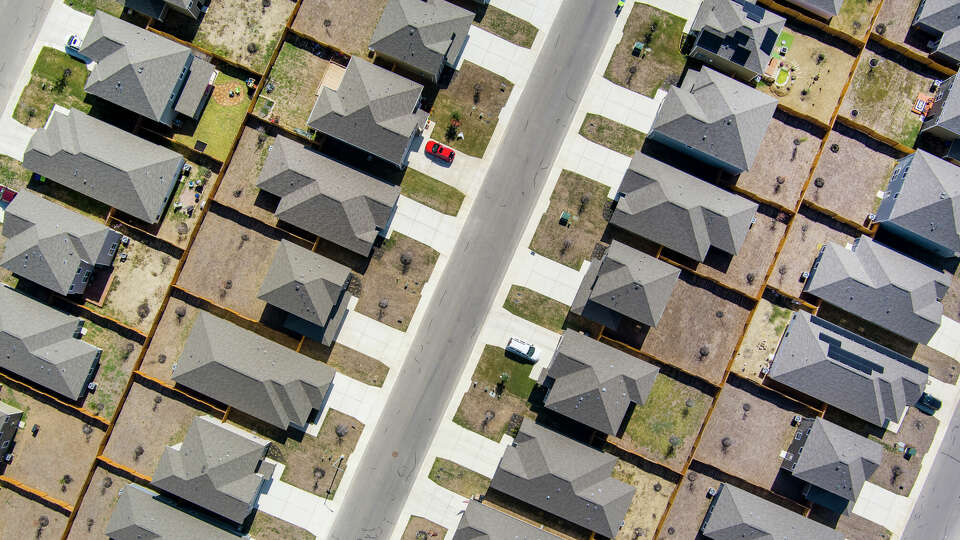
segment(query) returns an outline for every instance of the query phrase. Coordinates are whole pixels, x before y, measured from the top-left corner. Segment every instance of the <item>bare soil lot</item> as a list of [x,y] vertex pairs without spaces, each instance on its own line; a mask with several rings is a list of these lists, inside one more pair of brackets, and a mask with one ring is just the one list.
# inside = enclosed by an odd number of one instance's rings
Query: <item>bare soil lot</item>
[[[98,307],[89,302],[85,305],[94,311],[115,319],[144,333],[148,331],[158,313],[164,295],[173,277],[177,263],[176,259],[166,253],[153,248],[135,238],[131,238],[129,245],[120,249],[115,260],[112,279],[108,293],[102,307]],[[125,252],[127,256],[126,261],[120,263],[120,256]]]
[[[153,338],[147,351],[144,356],[140,369],[143,373],[172,385],[172,366],[178,361],[185,342],[189,335],[199,310],[192,306],[176,298],[171,297],[158,325]],[[181,317],[177,312],[185,314]]]
[[[432,272],[440,254],[428,246],[394,231],[390,238],[384,241],[382,246],[374,250],[373,258],[362,278],[362,289],[356,311],[402,331],[406,330],[420,300],[421,292]],[[411,262],[406,266],[400,261],[403,254],[410,255]],[[388,305],[384,308],[379,307],[384,301]]]
[[[524,416],[534,417],[526,401],[506,392],[498,398],[490,395],[494,388],[488,386],[478,385],[478,387],[472,387],[465,393],[453,420],[457,424],[497,442],[501,440],[503,435],[518,428]],[[488,419],[492,412],[492,418]]]
[[929,375],[938,379],[951,385],[956,384],[960,370],[960,365],[955,359],[932,348],[922,344],[919,344],[912,358],[913,360],[922,364],[929,368]]
[[105,537],[105,532],[117,500],[120,489],[126,485],[129,481],[108,471],[101,467],[97,467],[82,501],[79,506],[76,517],[68,538],[72,540],[99,540]]
[[651,536],[666,509],[668,499],[677,485],[624,460],[619,460],[613,469],[612,477],[636,488],[631,504],[624,519],[624,524],[616,536],[616,540],[631,540],[636,537],[640,530],[644,536]]
[[708,509],[711,500],[705,495],[709,488],[717,489],[721,482],[716,479],[694,471],[689,471],[685,477],[680,482],[677,493],[663,524],[658,540],[695,540],[698,536],[700,527]]
[[[585,260],[589,260],[602,236],[607,224],[604,218],[604,209],[608,199],[609,187],[605,185],[570,171],[563,170],[551,195],[549,205],[542,217],[529,247],[538,253],[572,268],[579,270]],[[562,225],[560,220],[562,212],[569,212],[572,216],[566,225]]]
[[388,366],[372,357],[366,355],[336,342],[332,347],[327,347],[320,343],[306,338],[300,350],[301,354],[325,363],[334,368],[340,373],[366,384],[378,387],[382,386],[389,370]]
[[270,208],[265,208],[257,184],[260,173],[268,155],[268,150],[273,143],[274,137],[245,125],[240,140],[215,196],[215,200],[223,204],[271,225],[276,225],[278,219]]
[[[887,430],[881,441],[884,447],[882,463],[871,478],[872,482],[899,495],[909,496],[919,474],[921,463],[932,443],[939,422],[936,418],[922,414],[915,407],[909,407],[897,433]],[[917,454],[909,460],[905,459],[902,453],[896,452],[895,448],[896,442],[903,442],[909,447],[917,448]]]
[[353,0],[304,0],[293,24],[293,29],[321,43],[335,48],[347,54],[366,57],[371,38],[386,4],[388,0],[366,0],[360,3]]
[[419,540],[437,538],[444,538],[446,534],[447,529],[422,517],[416,516],[411,516],[400,540]]
[[[68,517],[41,504],[25,497],[10,489],[0,488],[0,538],[20,539],[27,538],[57,538],[62,536],[65,531]],[[40,527],[42,521],[46,522],[46,526]],[[38,531],[42,528],[42,533]]]
[[268,5],[262,2],[251,2],[247,0],[220,0],[211,3],[199,26],[192,41],[195,45],[243,65],[259,73],[263,73],[276,46],[283,29],[296,4],[294,0],[275,0]]
[[[878,6],[870,0],[850,0],[843,3],[837,15],[830,20],[830,26],[861,41],[865,40],[870,29],[870,24]],[[915,10],[910,12],[914,14]]]
[[[317,90],[329,64],[328,60],[323,59],[289,42],[285,42],[269,74],[268,82],[273,84],[274,92],[261,94],[261,100],[267,98],[274,103],[267,119],[291,130],[298,129],[306,129],[306,124],[317,97]],[[265,117],[258,106],[254,111],[258,116]]]
[[912,16],[903,16],[907,14],[915,14],[921,0],[885,0],[877,16],[874,32],[891,41],[902,44],[924,56],[928,54],[926,43],[930,39],[920,32],[911,31]]
[[109,420],[113,417],[118,402],[121,397],[139,354],[141,346],[136,342],[129,340],[114,332],[86,320],[84,326],[86,333],[83,340],[103,350],[100,359],[100,364],[94,379],[97,384],[96,392],[87,394],[84,406],[98,415]]
[[[668,87],[677,83],[685,65],[685,58],[680,51],[681,41],[685,20],[669,13],[645,4],[635,3],[632,8],[623,31],[623,37],[616,47],[606,69],[604,77],[619,85],[652,98],[658,89]],[[637,56],[633,55],[634,44],[639,41],[645,43],[648,51]]]
[[834,242],[842,245],[852,242],[858,235],[854,229],[838,223],[826,216],[808,208],[803,208],[794,218],[768,284],[782,292],[798,298],[805,284],[800,281],[802,272],[809,271],[823,243]]
[[793,314],[792,310],[772,304],[765,299],[761,299],[743,339],[730,371],[760,384],[763,379],[761,372],[762,368],[769,365],[768,359],[774,354]]

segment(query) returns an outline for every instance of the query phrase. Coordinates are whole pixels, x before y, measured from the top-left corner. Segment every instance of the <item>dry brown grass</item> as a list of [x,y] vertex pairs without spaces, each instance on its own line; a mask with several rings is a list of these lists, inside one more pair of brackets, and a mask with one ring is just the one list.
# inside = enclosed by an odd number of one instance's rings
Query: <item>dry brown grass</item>
[[366,384],[378,387],[382,386],[389,370],[387,366],[376,359],[336,342],[332,347],[327,347],[320,343],[306,338],[301,348],[300,353],[311,358],[324,362],[343,374]]
[[949,384],[954,385],[957,381],[960,368],[957,360],[926,345],[919,344],[912,359],[917,362],[921,363],[929,368],[929,375]]
[[257,540],[312,540],[316,537],[309,532],[294,525],[259,510],[255,516],[249,530],[249,535]]
[[[63,535],[67,522],[67,516],[48,508],[40,503],[24,497],[9,489],[0,489],[0,538],[20,539],[27,538],[57,538]],[[47,517],[48,525],[43,528],[42,535],[37,535],[38,525],[40,517]]]
[[257,205],[260,190],[257,186],[258,177],[266,160],[269,148],[273,143],[275,137],[267,136],[261,144],[258,139],[258,131],[248,126],[243,129],[240,140],[215,196],[216,201],[270,225],[275,225],[279,220],[272,211]]
[[[101,540],[106,536],[105,532],[117,500],[119,490],[127,484],[129,480],[111,473],[101,467],[96,467],[89,486],[79,506],[75,520],[68,537],[71,540]],[[105,487],[104,481],[110,477],[110,487]]]
[[762,298],[747,329],[730,371],[761,384],[763,378],[760,374],[761,368],[768,365],[768,357],[772,356],[776,350],[793,312],[785,308],[776,306]]
[[[657,90],[677,83],[685,65],[685,58],[680,52],[681,41],[685,20],[669,13],[645,4],[634,3],[623,31],[623,37],[614,50],[604,75],[608,79],[617,84],[650,97],[654,96]],[[636,41],[644,41],[651,50],[641,57],[635,57],[632,53]],[[656,24],[656,30],[647,38],[652,24]]]
[[[115,260],[111,285],[102,309],[87,302],[87,307],[146,333],[154,321],[177,265],[176,259],[135,239],[131,238],[129,245],[120,249]],[[138,311],[140,306],[145,303],[148,307],[147,317],[140,318]],[[127,260],[121,263],[119,258],[121,253],[127,253]]]
[[[347,54],[366,58],[371,38],[386,4],[388,0],[365,0],[361,3],[354,0],[304,0],[293,24],[293,29],[319,42],[340,50]],[[330,23],[326,24],[327,19]]]
[[400,540],[420,540],[420,532],[426,533],[428,539],[438,538],[442,538],[446,535],[447,529],[419,516],[411,516]]
[[[270,112],[270,120],[275,119],[278,124],[289,129],[306,129],[306,124],[317,97],[317,90],[330,63],[306,50],[297,47],[291,43],[284,43],[278,56],[270,71],[268,81],[274,85],[273,93],[261,94],[261,99],[265,97],[275,102]],[[264,117],[259,108],[255,106],[254,113]]]
[[884,0],[876,19],[876,24],[873,32],[877,32],[879,26],[884,26],[882,36],[891,41],[902,44],[923,56],[927,56],[926,43],[928,39],[924,34],[917,32],[911,32],[912,16],[905,16],[905,14],[915,14],[921,0]]
[[800,281],[802,272],[809,271],[819,251],[821,245],[829,241],[843,245],[854,240],[856,231],[851,228],[844,226],[821,214],[804,207],[795,217],[776,263],[768,284],[782,292],[798,298],[805,284]]
[[[422,290],[430,276],[440,254],[428,246],[399,233],[395,232],[383,243],[382,248],[377,249],[362,279],[362,290],[356,311],[402,331],[406,330],[419,302]],[[411,254],[412,261],[405,273],[400,259],[403,253]],[[379,306],[382,300],[386,300],[388,305],[382,312]]]
[[[178,360],[191,330],[199,310],[192,306],[176,298],[171,297],[157,327],[148,349],[144,356],[140,369],[143,373],[172,385],[172,367]],[[178,317],[176,311],[182,308],[186,314],[182,318]]]
[[624,524],[616,536],[616,540],[626,540],[636,538],[637,530],[642,531],[642,536],[650,536],[656,528],[666,508],[668,500],[676,485],[656,475],[646,471],[626,461],[618,460],[613,470],[612,477],[636,488],[631,504],[624,519]]
[[700,473],[690,471],[681,481],[669,512],[665,518],[658,540],[693,540],[698,537],[699,529],[708,509],[711,499],[707,498],[706,493],[710,487],[717,488],[721,482],[715,479]]
[[[505,392],[498,399],[488,393],[494,388],[481,385],[475,388],[472,387],[465,393],[453,420],[459,425],[493,440],[499,442],[508,429],[513,415],[528,416],[533,416],[524,400]],[[484,427],[483,422],[488,412],[494,413],[493,419]]]
[[[570,171],[563,170],[550,197],[549,205],[541,220],[530,244],[530,249],[542,255],[572,268],[579,270],[583,262],[590,259],[594,251],[596,244],[600,241],[607,224],[604,218],[604,208],[608,201],[609,188],[605,185]],[[562,211],[568,211],[573,217],[565,227],[559,223]],[[588,196],[589,200],[584,204],[582,197]]]
[[[245,66],[259,73],[263,73],[275,48],[285,25],[296,4],[294,0],[275,0],[267,7],[261,2],[252,2],[245,0],[219,0],[210,4],[209,9],[204,16],[193,40],[194,44]],[[247,47],[252,43],[258,47],[254,52],[250,52]]]

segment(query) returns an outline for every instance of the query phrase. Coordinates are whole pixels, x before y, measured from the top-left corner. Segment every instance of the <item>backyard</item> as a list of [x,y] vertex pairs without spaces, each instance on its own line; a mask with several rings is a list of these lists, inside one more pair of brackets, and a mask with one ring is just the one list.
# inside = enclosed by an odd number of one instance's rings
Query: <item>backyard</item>
[[924,56],[928,55],[927,43],[928,39],[923,33],[912,30],[912,17],[904,17],[906,13],[915,14],[922,0],[884,0],[877,16],[874,32],[891,41],[902,44]]
[[428,475],[429,479],[437,484],[466,498],[471,498],[485,494],[490,484],[490,479],[452,461],[438,457],[434,462]]
[[658,540],[675,539],[692,540],[698,536],[699,530],[710,504],[711,499],[706,496],[709,488],[717,489],[721,482],[709,476],[690,470],[681,480],[669,512],[666,516]]
[[473,24],[516,45],[529,49],[535,40],[538,30],[534,25],[492,5],[487,5],[483,10],[483,17]]
[[613,478],[636,488],[631,504],[624,519],[624,524],[616,536],[616,540],[629,540],[648,535],[652,536],[667,506],[669,497],[677,485],[622,459],[617,461],[612,473]]
[[156,236],[180,248],[185,248],[190,234],[199,220],[201,206],[205,204],[212,188],[212,184],[216,177],[215,171],[188,160],[190,171],[182,175],[168,205],[164,216],[156,230]]
[[300,351],[301,354],[325,363],[344,375],[369,385],[381,388],[389,370],[387,366],[374,358],[338,343],[334,343],[332,347],[326,347],[321,343],[306,338]]
[[248,531],[250,537],[259,540],[314,540],[316,536],[308,531],[261,511],[257,511]]
[[124,8],[123,2],[119,0],[64,0],[64,4],[76,10],[92,16],[98,10],[108,13],[116,17],[120,17]]
[[809,271],[823,244],[833,242],[844,245],[853,241],[858,235],[854,229],[836,222],[828,217],[804,206],[794,218],[768,284],[781,292],[793,297],[799,297],[804,287],[801,273]]
[[[267,86],[260,96],[261,101],[268,99],[273,105],[269,110],[269,114],[265,114],[259,103],[254,112],[259,116],[290,130],[304,129],[317,97],[317,89],[330,62],[304,49],[300,48],[289,42],[285,42],[269,74]],[[272,92],[268,91],[270,85],[274,86]]]
[[[173,140],[190,148],[196,149],[221,162],[225,160],[232,146],[238,130],[243,121],[250,102],[250,94],[243,79],[231,76],[224,71],[220,71],[215,80],[214,89],[199,121],[185,120],[182,127],[175,130]],[[221,6],[222,2],[215,2],[213,6]],[[288,0],[278,0],[276,5]]]
[[[668,87],[677,83],[683,70],[686,60],[680,49],[685,20],[669,13],[645,4],[635,3],[632,7],[630,14],[623,31],[623,37],[616,47],[604,74],[605,78],[619,85],[652,98],[658,89]],[[634,54],[634,47],[637,42],[644,43],[644,50],[638,54]]]
[[792,310],[772,304],[765,299],[761,299],[751,320],[735,358],[731,370],[742,377],[761,383],[764,377],[761,373],[762,367],[769,367],[769,360],[776,351],[782,336],[793,314]]
[[580,129],[579,134],[587,139],[631,158],[643,145],[647,134],[614,121],[598,114],[588,113]]
[[24,169],[21,162],[13,158],[4,155],[0,155],[0,183],[9,188],[18,191],[26,188],[32,174],[29,170]]
[[100,365],[94,378],[97,388],[95,392],[87,394],[84,407],[109,421],[113,416],[118,402],[121,397],[139,354],[141,346],[137,343],[89,321],[84,321],[85,334],[83,340],[103,350],[99,361]]
[[355,308],[357,312],[380,321],[401,331],[406,331],[419,303],[422,291],[431,274],[440,254],[428,246],[394,231],[390,238],[384,241],[381,247],[376,249],[368,267],[362,278],[362,290],[359,301]]
[[528,413],[529,407],[527,401],[535,386],[535,381],[529,377],[533,364],[522,363],[507,356],[503,348],[490,345],[485,345],[473,376],[471,385],[464,397],[454,417],[454,422],[466,428],[499,442],[505,432],[517,429],[523,417]]
[[366,57],[371,38],[386,4],[388,0],[367,0],[360,2],[353,0],[304,0],[292,25],[294,31],[308,36],[321,43],[353,56]]
[[263,130],[245,126],[229,166],[222,178],[215,197],[216,201],[271,225],[275,225],[278,220],[271,208],[264,208],[260,200],[260,191],[257,184],[261,170],[268,156],[268,152],[275,139]]
[[454,76],[449,86],[439,92],[430,111],[430,119],[435,122],[434,137],[442,139],[444,143],[466,154],[482,158],[497,125],[501,110],[507,102],[514,84],[498,75],[465,60]]
[[[25,497],[10,489],[2,488],[0,492],[0,538],[9,538],[14,539],[27,537],[44,538],[58,538],[62,536],[66,528],[68,517],[59,512],[52,510],[41,503]],[[59,493],[51,495],[58,497]]]
[[[604,215],[604,210],[608,200],[609,187],[605,185],[570,171],[563,170],[551,195],[549,205],[545,213],[541,218],[530,245],[530,249],[544,256],[574,269],[579,270],[585,260],[591,259],[607,225]],[[560,224],[563,212],[571,213],[566,225]]]
[[435,538],[444,538],[446,534],[447,529],[422,517],[416,516],[411,516],[399,540],[429,540]]
[[564,320],[571,307],[549,297],[527,288],[517,285],[512,285],[503,306],[509,312],[538,325],[558,333],[562,332]]
[[158,324],[148,349],[145,354],[139,370],[149,376],[172,385],[172,367],[178,360],[186,340],[189,335],[199,310],[175,297],[171,297]]
[[192,40],[193,44],[213,53],[243,65],[258,73],[263,73],[276,46],[285,24],[295,6],[295,2],[291,0],[276,0],[272,2],[252,2],[245,0],[219,0],[211,3]]
[[89,486],[77,510],[76,517],[69,536],[70,540],[101,540],[106,536],[105,532],[118,498],[119,492],[129,481],[124,478],[113,474],[102,467],[97,466],[94,472]]
[[401,194],[411,199],[447,215],[453,216],[457,215],[464,199],[464,194],[455,188],[407,166],[401,184]]
[[43,47],[32,69],[30,79],[21,94],[13,114],[15,120],[31,128],[39,128],[44,125],[56,103],[68,109],[75,108],[88,113],[92,106],[85,101],[86,95],[84,88],[89,73],[85,64],[63,52],[49,47]]
[[[870,28],[873,16],[878,6],[870,0],[845,0],[836,16],[830,20],[830,26],[861,41],[865,41]],[[916,11],[910,11],[911,14]]]

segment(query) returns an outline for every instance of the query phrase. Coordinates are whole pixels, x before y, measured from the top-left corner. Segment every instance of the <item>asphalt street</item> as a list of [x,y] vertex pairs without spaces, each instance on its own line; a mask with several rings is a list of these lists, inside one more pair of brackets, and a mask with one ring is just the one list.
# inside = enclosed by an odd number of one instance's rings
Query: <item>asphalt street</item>
[[439,283],[362,460],[356,465],[359,469],[333,525],[330,538],[340,540],[387,538],[391,534],[425,453],[437,431],[440,420],[502,279],[544,184],[616,18],[611,0],[564,0],[512,116],[455,249]]
[[938,454],[935,459],[933,467],[925,483],[901,540],[957,540],[960,536],[960,479],[960,406],[954,412]]
[[0,0],[0,13],[4,14],[0,23],[0,92],[0,110],[6,104],[28,57],[46,16],[54,0]]

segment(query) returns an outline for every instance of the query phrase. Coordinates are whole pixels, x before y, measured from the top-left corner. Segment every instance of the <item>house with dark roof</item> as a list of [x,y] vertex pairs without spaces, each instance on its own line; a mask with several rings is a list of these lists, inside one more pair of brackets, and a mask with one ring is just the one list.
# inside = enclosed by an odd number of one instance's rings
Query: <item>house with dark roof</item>
[[470,499],[453,536],[453,540],[559,540],[559,537],[549,533],[542,529],[503,513],[491,507]]
[[60,205],[49,201],[32,192],[25,190],[18,194],[6,209],[2,232],[7,239],[0,261],[0,265],[16,275],[62,295],[83,294],[95,271],[111,268],[122,235],[100,223]]
[[578,315],[611,328],[618,328],[625,319],[650,326],[657,325],[670,298],[680,273],[680,269],[615,240],[611,244],[601,259],[593,259],[571,306],[571,311]]
[[308,119],[307,126],[319,133],[339,140],[401,168],[406,166],[409,154],[427,121],[427,113],[419,108],[423,86],[364,60],[351,59],[337,89],[326,87],[322,88]]
[[336,371],[327,365],[308,358],[290,349],[206,312],[201,312],[193,324],[178,362],[174,367],[172,377],[176,384],[202,394],[282,430],[289,427],[301,430],[321,411],[332,387]]
[[809,294],[915,343],[927,343],[940,326],[943,311],[942,300],[951,282],[951,276],[883,246],[864,236],[856,239],[849,249],[834,243],[828,243],[823,246],[811,269],[803,291]]
[[159,21],[163,21],[167,16],[171,10],[175,11],[192,19],[199,19],[201,12],[201,5],[204,0],[125,0],[125,7],[133,10]]
[[899,160],[892,173],[883,199],[874,219],[880,227],[900,237],[921,248],[946,258],[960,256],[960,168],[923,150],[918,150]]
[[113,540],[176,540],[193,539],[216,540],[238,540],[238,535],[220,528],[205,519],[179,509],[160,495],[136,484],[130,483],[121,489],[105,531],[106,536]]
[[506,449],[491,482],[490,487],[541,510],[609,538],[615,537],[632,502],[635,488],[610,477],[618,458],[610,454],[600,452],[539,425],[525,417],[512,445]]
[[185,160],[181,155],[167,148],[154,144],[88,115],[73,108],[68,115],[54,111],[43,129],[37,130],[30,140],[23,158],[23,167],[48,179],[150,224],[159,222],[180,176]]
[[957,80],[955,74],[944,79],[937,89],[932,106],[928,112],[923,118],[923,122],[921,126],[921,133],[936,137],[950,144],[947,156],[954,159],[960,159],[960,143],[957,142],[960,137],[960,91],[953,92],[952,88]]
[[0,461],[12,450],[14,439],[19,428],[19,424],[23,415],[22,411],[6,403],[0,402]]
[[568,328],[562,336],[554,357],[548,369],[542,372],[539,383],[547,389],[544,404],[546,409],[606,434],[619,435],[628,417],[627,413],[632,405],[642,405],[646,402],[659,371],[657,367]]
[[887,422],[899,422],[908,407],[916,404],[922,393],[928,379],[927,368],[902,355],[806,312],[800,311],[794,314],[777,349],[767,379],[816,399],[876,426],[885,427]]
[[759,205],[743,197],[726,191],[647,155],[636,152],[623,178],[616,199],[616,207],[610,222],[620,228],[697,261],[703,261],[710,249],[715,249],[732,256],[738,253],[752,224]]
[[284,327],[329,346],[333,343],[345,319],[351,295],[347,290],[351,274],[349,268],[286,240],[282,240],[269,270],[261,286],[258,298],[287,313],[284,323]]
[[802,418],[780,466],[794,477],[806,483],[802,493],[808,501],[838,513],[847,514],[856,500],[864,484],[879,467],[882,459],[882,448],[880,443],[866,438],[821,418]]
[[[80,53],[97,63],[88,77],[85,91],[109,102],[159,123],[171,126],[178,112],[192,118],[198,118],[206,101],[203,96],[209,97],[212,65],[194,56],[190,48],[98,10],[86,34]],[[180,98],[187,104],[195,104],[195,108],[177,107]],[[190,78],[196,79],[191,85],[185,86]]]
[[705,0],[701,5],[692,24],[690,33],[696,37],[689,55],[719,71],[745,81],[754,80],[762,74],[770,62],[771,56],[777,45],[777,39],[785,24],[785,18],[749,0]]
[[153,474],[151,486],[175,497],[187,501],[235,524],[243,524],[254,508],[265,482],[269,482],[275,467],[264,460],[270,445],[269,441],[253,435],[235,426],[205,415],[195,417],[182,442],[165,448]]
[[711,500],[700,530],[705,537],[711,540],[742,540],[746,538],[780,540],[844,540],[843,534],[820,523],[812,520],[727,483],[721,483]]
[[828,21],[839,13],[845,0],[786,0],[786,3],[798,7],[819,17]]
[[927,44],[932,59],[955,68],[960,61],[960,5],[954,0],[920,0],[911,25],[912,29],[921,33],[930,39]]
[[435,83],[445,67],[455,68],[466,44],[474,13],[443,0],[388,0],[372,36],[369,48],[382,58],[394,63],[398,63]]
[[33,385],[42,387],[71,401],[79,401],[93,378],[102,350],[80,339],[83,322],[80,318],[69,316],[6,286],[0,286],[0,346],[0,368],[16,377]]
[[400,187],[389,184],[330,158],[303,144],[283,136],[277,136],[262,169],[257,184],[259,188],[280,198],[279,204],[275,212],[279,219],[360,255],[367,256],[371,253],[376,238],[386,229],[399,199]]
[[748,170],[753,163],[777,106],[775,98],[728,77],[705,66],[698,71],[689,68],[679,88],[670,87],[664,100],[660,105],[648,138],[710,165],[736,175]]

